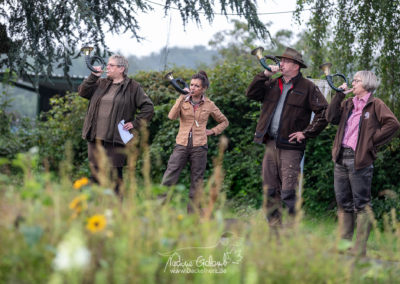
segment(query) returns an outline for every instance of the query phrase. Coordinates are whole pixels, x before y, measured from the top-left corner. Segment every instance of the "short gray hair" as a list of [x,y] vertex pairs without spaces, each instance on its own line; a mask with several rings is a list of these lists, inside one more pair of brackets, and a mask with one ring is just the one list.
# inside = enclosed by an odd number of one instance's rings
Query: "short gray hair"
[[128,70],[129,66],[128,60],[123,56],[118,54],[114,55],[112,55],[109,59],[115,60],[117,65],[125,68],[123,74],[126,75],[127,75]]
[[364,70],[360,71],[358,71],[354,76],[354,77],[358,76],[361,80],[362,85],[365,90],[372,93],[373,92],[378,88],[380,83],[379,83],[378,79],[374,73],[370,71]]

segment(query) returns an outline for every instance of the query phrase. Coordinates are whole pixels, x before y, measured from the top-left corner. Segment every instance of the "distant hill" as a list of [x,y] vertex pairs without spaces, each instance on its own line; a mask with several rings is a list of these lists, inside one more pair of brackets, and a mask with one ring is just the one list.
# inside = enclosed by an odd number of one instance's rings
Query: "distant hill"
[[[167,50],[164,49],[159,52],[150,54],[150,55],[141,57],[133,56],[128,56],[129,66],[129,74],[134,74],[140,71],[162,71],[173,67],[175,68],[181,66],[183,67],[196,69],[203,66],[210,66],[213,62],[214,58],[218,57],[218,52],[208,49],[204,46],[196,46],[192,48],[186,48],[174,47]],[[77,76],[87,76],[90,72],[86,66],[83,56],[73,59],[69,74]],[[56,69],[55,73],[59,74],[63,73],[63,69]]]

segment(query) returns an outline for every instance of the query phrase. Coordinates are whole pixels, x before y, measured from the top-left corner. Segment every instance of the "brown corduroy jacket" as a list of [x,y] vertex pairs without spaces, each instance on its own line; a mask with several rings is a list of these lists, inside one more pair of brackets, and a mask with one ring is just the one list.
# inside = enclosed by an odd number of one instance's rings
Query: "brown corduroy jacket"
[[176,144],[180,145],[187,146],[190,130],[192,130],[192,136],[193,146],[202,146],[207,144],[206,128],[209,116],[211,115],[218,124],[214,128],[210,129],[214,132],[214,135],[219,135],[229,124],[228,120],[214,103],[206,97],[195,112],[193,106],[189,101],[185,101],[186,95],[181,95],[171,109],[168,115],[168,119],[180,119],[180,125],[178,134],[176,138]]
[[[154,112],[154,107],[152,101],[144,92],[139,83],[127,77],[123,80],[121,87],[114,97],[107,133],[105,141],[111,143],[116,143],[124,145],[118,131],[118,124],[121,120],[125,120],[125,123],[131,122],[133,125],[133,131],[140,132],[141,121],[149,122]],[[94,142],[98,110],[100,102],[112,83],[112,80],[105,78],[100,78],[92,73],[88,78],[85,79],[78,89],[78,93],[80,96],[90,100],[82,131],[82,138]],[[140,112],[136,113],[139,108]]]
[[[400,127],[399,122],[391,110],[387,107],[383,101],[375,97],[371,94],[361,114],[359,126],[359,133],[355,152],[354,167],[357,170],[370,166],[376,158],[377,151],[377,147],[388,143]],[[350,116],[354,105],[351,97],[344,101],[345,94],[341,92],[337,92],[327,109],[326,116],[328,121],[333,124],[339,125],[337,131],[333,144],[332,153],[332,158],[335,163],[338,160],[345,129],[347,121]]]
[[[276,147],[291,150],[299,150],[301,151],[305,149],[305,139],[301,142],[289,142],[289,135],[295,132],[302,132],[306,138],[311,138],[315,137],[325,128],[328,123],[325,118],[325,113],[328,103],[316,85],[313,82],[303,77],[300,72],[296,77],[292,78],[293,88],[289,90],[285,100],[279,124],[278,135],[276,138]],[[262,102],[262,107],[259,119],[256,128],[254,139],[255,143],[265,143],[269,137],[268,132],[269,127],[282,92],[280,88],[280,83],[281,77],[273,79],[265,76],[263,72],[255,76],[248,88],[246,95],[250,99]],[[310,122],[312,111],[315,115],[311,123]]]

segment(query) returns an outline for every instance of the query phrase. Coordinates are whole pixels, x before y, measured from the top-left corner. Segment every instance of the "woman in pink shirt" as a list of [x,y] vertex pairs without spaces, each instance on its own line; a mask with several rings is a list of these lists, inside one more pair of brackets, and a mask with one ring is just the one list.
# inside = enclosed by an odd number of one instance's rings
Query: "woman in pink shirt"
[[[366,256],[366,246],[371,226],[370,217],[367,213],[367,208],[371,208],[371,185],[373,173],[373,162],[376,157],[378,147],[389,142],[400,126],[399,121],[381,99],[374,97],[374,92],[379,85],[378,79],[372,71],[358,71],[354,76],[351,90],[345,83],[339,87],[345,90],[336,94],[328,107],[326,116],[327,120],[333,124],[339,124],[332,149],[332,158],[335,163],[334,174],[334,187],[338,210],[340,234],[343,239],[352,240],[355,226],[355,218],[357,225],[357,234],[355,244],[351,252],[359,256]],[[355,95],[345,100],[346,95],[351,92]]]

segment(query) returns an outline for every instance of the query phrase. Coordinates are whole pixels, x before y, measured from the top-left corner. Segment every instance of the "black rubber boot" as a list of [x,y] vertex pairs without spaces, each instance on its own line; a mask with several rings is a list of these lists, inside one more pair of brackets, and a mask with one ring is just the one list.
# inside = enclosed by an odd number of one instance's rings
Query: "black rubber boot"
[[355,222],[354,217],[354,213],[348,213],[343,211],[339,211],[338,214],[340,237],[347,240],[352,241],[353,236],[354,232],[354,228]]
[[366,255],[367,247],[367,243],[371,228],[371,223],[367,212],[364,211],[362,212],[357,213],[357,224],[356,241],[355,245],[352,251],[353,254],[359,257],[365,257]]

